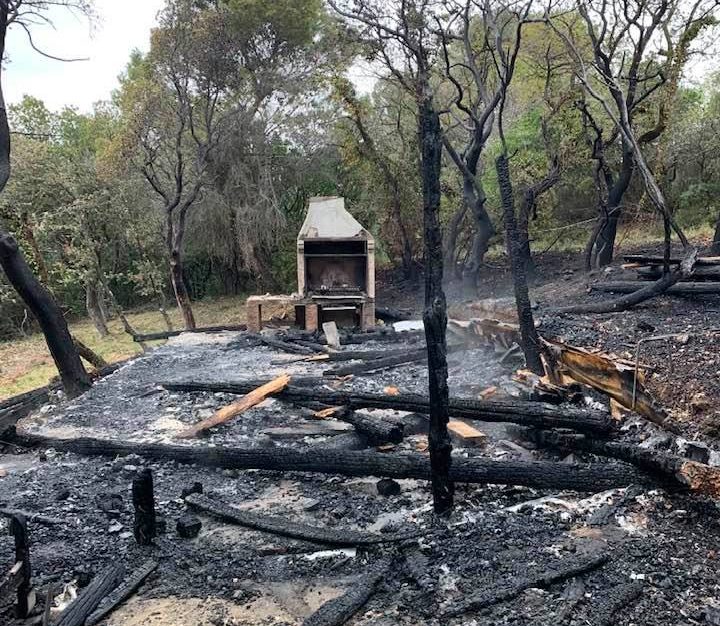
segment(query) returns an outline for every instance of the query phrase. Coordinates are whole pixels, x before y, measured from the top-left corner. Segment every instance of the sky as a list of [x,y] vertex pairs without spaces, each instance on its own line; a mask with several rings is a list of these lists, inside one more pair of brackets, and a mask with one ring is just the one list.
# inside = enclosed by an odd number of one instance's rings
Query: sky
[[38,48],[53,55],[66,58],[87,58],[88,60],[67,63],[46,58],[32,49],[23,30],[14,26],[8,34],[7,47],[8,58],[3,83],[7,103],[17,103],[27,94],[40,98],[51,109],[56,110],[73,105],[82,111],[89,112],[96,101],[109,99],[112,90],[118,86],[117,78],[125,68],[132,50],[148,51],[150,31],[165,0],[95,0],[97,19],[91,27],[86,18],[72,14],[66,9],[55,8],[48,12],[55,27],[37,26],[32,29],[33,40]]

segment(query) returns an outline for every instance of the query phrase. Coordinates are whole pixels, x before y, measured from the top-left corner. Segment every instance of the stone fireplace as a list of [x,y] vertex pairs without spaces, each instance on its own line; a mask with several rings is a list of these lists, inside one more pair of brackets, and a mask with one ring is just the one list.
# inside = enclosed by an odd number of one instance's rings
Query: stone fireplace
[[345,209],[344,199],[340,197],[315,197],[310,200],[308,212],[297,239],[298,292],[305,302],[303,313],[298,306],[299,322],[308,329],[313,329],[328,321],[334,321],[340,326],[358,326],[365,328],[375,325],[375,256],[373,236]]

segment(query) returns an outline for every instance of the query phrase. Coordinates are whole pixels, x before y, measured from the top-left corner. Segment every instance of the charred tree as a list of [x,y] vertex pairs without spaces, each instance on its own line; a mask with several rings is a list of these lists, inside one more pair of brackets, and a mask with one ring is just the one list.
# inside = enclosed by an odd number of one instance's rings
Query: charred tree
[[103,309],[100,304],[99,297],[102,293],[102,288],[95,279],[88,278],[85,288],[86,296],[86,310],[99,336],[103,338],[109,336],[109,331],[107,325],[107,321]]
[[522,345],[527,367],[540,376],[544,374],[544,369],[541,358],[541,344],[535,325],[530,302],[525,261],[522,252],[524,243],[517,226],[514,198],[507,156],[502,154],[496,159],[496,166],[500,191],[506,237],[507,248],[511,266]]
[[433,497],[435,513],[447,514],[453,506],[454,486],[449,476],[452,446],[447,427],[449,419],[449,400],[446,332],[447,328],[447,305],[443,285],[443,244],[439,216],[441,195],[440,182],[442,139],[439,115],[435,109],[430,91],[429,76],[426,72],[418,81],[419,135],[422,153],[422,174],[424,209],[425,267],[425,307],[423,315],[428,357],[429,393],[429,409],[430,423],[428,436],[432,474]]
[[[89,376],[83,366],[61,310],[50,293],[33,274],[15,238],[8,232],[0,228],[0,263],[9,282],[36,318],[42,330],[68,396],[76,397],[91,387]],[[0,192],[4,189],[10,177],[10,155],[11,149],[10,132],[1,83],[0,84]],[[0,2],[0,60],[5,58],[5,40],[8,26],[9,10],[7,2]]]

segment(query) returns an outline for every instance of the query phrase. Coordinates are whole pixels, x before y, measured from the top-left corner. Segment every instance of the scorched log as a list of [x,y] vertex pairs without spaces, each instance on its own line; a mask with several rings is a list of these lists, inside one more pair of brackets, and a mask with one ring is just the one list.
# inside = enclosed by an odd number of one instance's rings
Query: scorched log
[[334,418],[347,423],[353,425],[357,433],[364,437],[373,445],[380,445],[386,443],[401,443],[404,437],[404,430],[403,425],[395,422],[349,410],[343,410],[339,411],[333,415]]
[[86,620],[84,626],[94,626],[100,622],[137,591],[149,575],[158,567],[158,563],[153,560],[147,560],[136,570],[132,572],[128,579],[123,582],[123,584],[116,588]]
[[124,572],[124,567],[119,564],[114,564],[95,576],[91,582],[64,611],[54,626],[83,626],[87,618],[99,605],[104,598],[113,591],[122,579]]
[[[450,398],[449,413],[451,417],[480,421],[513,423],[541,428],[562,428],[594,433],[609,433],[614,427],[611,417],[605,413],[572,407],[562,407],[536,402],[513,400],[480,400],[460,398]],[[412,394],[391,395],[356,391],[334,391],[323,387],[325,380],[319,379],[313,387],[301,387],[291,384],[275,396],[280,399],[301,404],[307,401],[320,402],[329,406],[344,406],[351,409],[378,408],[428,414],[429,402],[427,396]],[[205,391],[244,394],[269,381],[263,379],[229,383],[209,383],[189,381],[161,383],[167,390],[179,392]]]
[[527,589],[538,587],[547,587],[552,584],[584,573],[595,569],[605,564],[609,557],[603,553],[587,555],[574,555],[547,566],[545,570],[540,573],[503,581],[444,609],[442,613],[443,617],[456,617],[465,613],[481,609],[514,598]]
[[[19,438],[25,445],[37,445],[82,455],[115,457],[135,454],[149,459],[232,469],[256,469],[278,471],[313,472],[358,477],[374,476],[400,479],[407,478],[428,480],[431,476],[429,458],[419,454],[386,454],[373,451],[346,451],[314,449],[303,451],[286,448],[242,448],[185,446],[104,440],[89,438],[65,439],[32,435]],[[628,485],[648,482],[647,478],[631,465],[620,463],[570,464],[551,462],[498,461],[481,458],[453,457],[450,475],[455,482],[520,485],[543,489],[565,489],[594,492]]]
[[220,519],[252,529],[295,539],[336,546],[348,546],[371,545],[404,540],[410,537],[407,533],[396,535],[389,534],[384,535],[348,529],[328,528],[316,525],[311,525],[292,521],[284,517],[273,516],[239,509],[200,494],[191,494],[185,500],[186,504],[196,510],[210,514]]
[[[684,282],[675,284],[666,289],[663,293],[670,295],[713,295],[720,294],[720,282]],[[590,289],[595,291],[626,294],[633,293],[648,285],[647,281],[611,281],[609,282],[600,282],[591,284]]]
[[648,473],[658,477],[661,481],[674,488],[699,493],[716,499],[720,498],[720,468],[714,467],[662,451],[641,448],[637,445],[620,442],[607,442],[585,437],[580,435],[561,433],[553,431],[536,431],[528,429],[517,434],[541,446],[558,448],[567,451],[581,451],[617,459],[634,465]]
[[360,581],[355,582],[347,592],[340,596],[323,604],[320,608],[303,622],[303,626],[341,626],[351,619],[367,602],[374,593],[377,586],[389,573],[390,561],[384,561],[369,573],[364,574]]

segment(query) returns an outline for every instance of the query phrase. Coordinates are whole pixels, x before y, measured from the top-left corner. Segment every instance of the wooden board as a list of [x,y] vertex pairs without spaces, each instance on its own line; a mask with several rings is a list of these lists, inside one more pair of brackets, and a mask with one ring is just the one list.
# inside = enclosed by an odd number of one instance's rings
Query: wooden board
[[250,408],[264,401],[267,397],[284,389],[290,383],[290,376],[284,374],[255,389],[244,396],[239,400],[217,411],[213,416],[183,431],[176,436],[179,438],[192,438],[197,436],[204,431],[215,426],[222,424],[239,415]]

